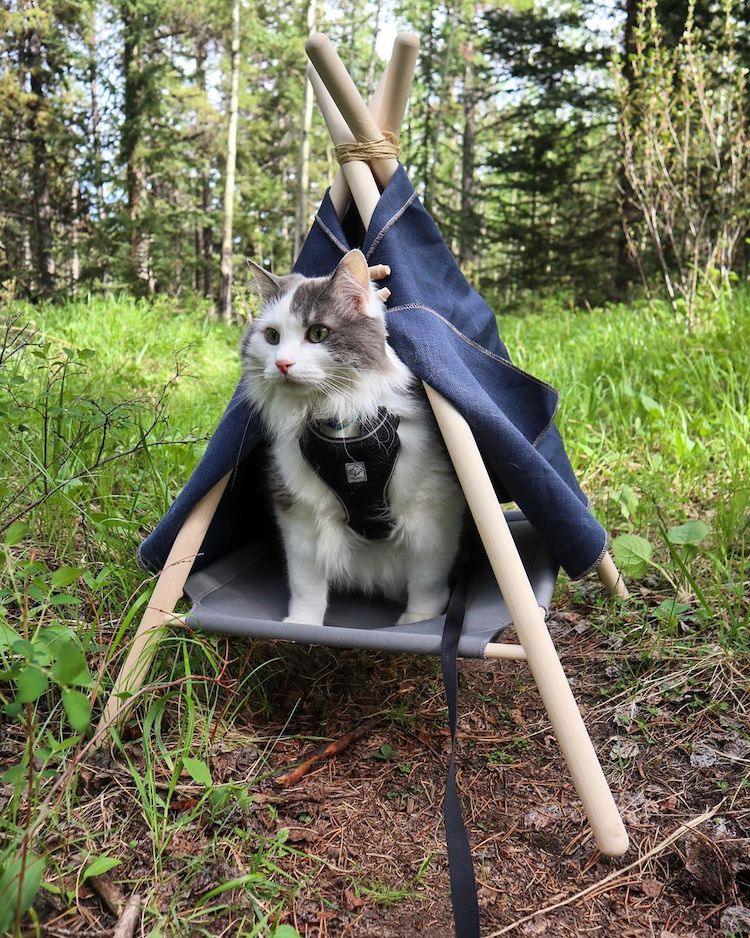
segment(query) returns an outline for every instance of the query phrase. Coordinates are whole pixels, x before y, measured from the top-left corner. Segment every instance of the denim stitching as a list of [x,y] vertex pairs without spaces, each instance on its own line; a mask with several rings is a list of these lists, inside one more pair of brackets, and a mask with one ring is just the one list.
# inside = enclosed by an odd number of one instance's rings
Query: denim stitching
[[343,253],[348,253],[349,248],[343,244],[325,224],[322,220],[319,215],[316,215],[315,220],[321,227],[327,235]]
[[[605,530],[605,543],[603,548],[596,561],[575,577],[570,578],[574,580],[579,580],[593,572],[599,566],[608,550],[610,549],[610,539],[609,535]],[[622,575],[618,570],[620,580],[624,581]]]
[[413,192],[407,201],[402,206],[385,224],[373,241],[365,257],[369,260],[372,254],[382,239],[385,235],[406,210],[413,201],[417,198],[416,192]]

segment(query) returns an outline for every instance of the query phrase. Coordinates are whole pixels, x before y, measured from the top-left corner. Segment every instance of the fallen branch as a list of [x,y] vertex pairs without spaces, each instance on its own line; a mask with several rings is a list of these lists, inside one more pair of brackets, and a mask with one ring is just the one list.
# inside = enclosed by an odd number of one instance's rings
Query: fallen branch
[[351,732],[316,749],[295,767],[280,775],[274,780],[274,784],[286,788],[295,784],[311,771],[316,764],[326,759],[332,758],[345,750],[354,742],[365,736],[377,723],[377,719],[372,719],[365,722]]
[[119,917],[123,911],[124,902],[124,898],[119,888],[108,880],[104,875],[89,877],[88,882],[113,916]]
[[497,938],[510,932],[535,918],[571,904],[594,893],[599,893],[603,887],[614,882],[622,877],[631,870],[641,866],[648,860],[662,852],[688,832],[711,818],[717,812],[724,802],[723,800],[708,811],[682,825],[639,858],[623,868],[613,871],[603,878],[590,886],[561,901],[533,912],[497,931],[491,933],[485,938]]
[[135,894],[130,897],[113,933],[112,938],[132,938],[140,919],[141,909],[141,897]]

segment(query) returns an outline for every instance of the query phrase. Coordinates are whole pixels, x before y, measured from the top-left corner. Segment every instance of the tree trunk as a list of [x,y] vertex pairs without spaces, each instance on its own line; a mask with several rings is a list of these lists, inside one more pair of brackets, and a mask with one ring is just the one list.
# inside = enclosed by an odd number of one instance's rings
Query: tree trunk
[[[23,273],[22,281],[26,292],[32,294],[36,291],[35,270],[32,241],[32,231],[36,218],[32,215],[20,221],[20,266]],[[28,192],[31,187],[28,170],[24,167],[21,171],[21,192]]]
[[[461,206],[459,230],[459,264],[472,263],[475,257],[476,223],[476,185],[475,180],[476,118],[476,95],[474,65],[474,48],[473,41],[470,37],[465,44],[465,63],[463,79],[463,121],[461,175]],[[472,14],[468,35],[472,36],[473,18]]]
[[[195,260],[194,265],[194,289],[198,294],[206,295],[205,270],[205,218],[203,214],[205,210],[207,173],[208,169],[204,168],[201,174],[201,186],[198,207],[199,216],[195,222],[194,239]],[[201,36],[196,39],[195,55],[196,67],[196,80],[199,88],[204,96],[206,92],[206,71],[205,67],[207,50],[205,38]],[[208,142],[199,148],[199,152],[208,149]],[[201,153],[206,161],[210,159],[209,153]]]
[[[637,211],[633,203],[633,193],[625,169],[624,158],[621,154],[620,164],[618,168],[619,209],[620,223],[616,245],[617,256],[613,281],[616,299],[624,299],[629,285],[633,280],[634,264],[629,252],[626,231],[627,226],[631,224]],[[623,73],[626,79],[628,88],[628,97],[631,101],[634,84],[634,77],[631,57],[635,51],[635,34],[637,26],[638,8],[638,0],[624,0],[624,7],[626,16],[623,37]]]
[[106,208],[104,194],[102,149],[101,142],[99,97],[98,66],[96,54],[95,27],[95,11],[92,7],[88,33],[86,39],[88,54],[88,68],[91,114],[90,127],[93,150],[94,170],[94,180],[98,220],[103,221],[106,216]]
[[[298,255],[308,226],[309,198],[310,138],[313,110],[313,89],[310,82],[306,80],[297,177],[298,188],[293,245],[292,262]],[[311,35],[315,30],[316,8],[316,0],[308,0],[306,19],[307,35]]]
[[126,184],[130,230],[130,260],[131,274],[136,294],[152,294],[154,286],[150,273],[150,255],[148,234],[142,227],[143,208],[146,197],[146,168],[142,153],[143,139],[143,100],[144,66],[141,33],[137,20],[138,12],[128,3],[123,3],[122,10],[124,43],[123,50],[124,96],[124,118],[121,130],[121,150],[126,166]]
[[[213,227],[210,222],[206,222],[203,227],[203,294],[207,299],[213,295],[214,232]],[[208,168],[204,171],[202,193],[202,209],[205,218],[211,210],[211,192],[210,169]]]
[[37,267],[39,278],[40,288],[43,293],[50,293],[55,287],[55,262],[53,254],[52,223],[52,209],[50,201],[47,150],[42,118],[45,104],[45,94],[41,38],[38,29],[32,29],[29,35],[27,50],[27,61],[32,97],[30,103],[29,126],[32,148],[33,160],[31,169],[36,236]]
[[220,287],[219,292],[219,315],[227,321],[232,320],[232,265],[233,243],[233,213],[237,141],[238,103],[240,56],[240,0],[233,0],[232,11],[231,70],[227,150],[224,197],[224,218],[222,238]]
[[80,278],[79,232],[80,224],[79,212],[80,210],[80,189],[78,181],[74,180],[72,184],[70,209],[71,215],[71,226],[70,230],[71,244],[70,277],[70,287],[72,292],[76,292]]
[[428,212],[432,212],[433,190],[430,169],[432,164],[431,149],[433,140],[432,115],[434,86],[433,81],[434,77],[433,73],[435,48],[434,17],[434,5],[430,2],[428,16],[429,16],[426,45],[424,55],[422,60],[425,86],[423,101],[424,112],[423,117],[423,129],[421,151],[419,159],[420,171],[419,175],[422,182],[424,207]]

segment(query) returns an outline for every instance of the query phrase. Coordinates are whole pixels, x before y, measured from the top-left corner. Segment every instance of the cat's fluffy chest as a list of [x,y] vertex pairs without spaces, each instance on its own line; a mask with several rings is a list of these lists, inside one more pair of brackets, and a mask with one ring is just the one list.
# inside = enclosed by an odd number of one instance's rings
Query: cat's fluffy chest
[[[423,519],[451,510],[450,501],[459,504],[461,500],[446,457],[436,438],[423,404],[410,401],[409,406],[401,409],[398,431],[400,448],[387,489],[387,499],[393,523],[392,535],[380,541],[366,541],[347,525],[344,510],[337,496],[304,459],[297,438],[277,440],[271,446],[277,489],[282,488],[286,498],[277,500],[277,516],[286,536],[316,539],[319,557],[334,586],[373,590],[378,588],[394,598],[402,598],[406,588],[406,556],[426,537],[431,538],[429,526],[422,523]],[[449,491],[455,499],[446,498]]]

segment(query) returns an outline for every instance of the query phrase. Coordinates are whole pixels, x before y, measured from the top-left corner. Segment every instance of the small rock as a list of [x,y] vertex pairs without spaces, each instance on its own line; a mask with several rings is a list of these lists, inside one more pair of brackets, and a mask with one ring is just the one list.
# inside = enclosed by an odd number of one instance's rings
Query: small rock
[[550,824],[559,820],[561,813],[559,806],[555,804],[544,805],[541,810],[530,810],[524,816],[524,825],[527,829],[540,830],[547,828]]
[[707,768],[716,764],[717,760],[717,755],[716,751],[700,741],[694,744],[692,753],[690,757],[690,763],[693,768]]
[[520,930],[522,934],[530,936],[544,935],[548,934],[548,922],[545,916],[541,915],[537,915],[535,918],[521,926]]
[[628,729],[634,721],[637,711],[636,703],[634,701],[630,704],[617,708],[614,713],[614,721],[616,725]]
[[655,898],[659,896],[663,888],[663,883],[657,879],[651,878],[641,880],[640,887],[645,896],[651,898]]
[[616,736],[614,743],[610,751],[609,756],[610,760],[615,761],[622,759],[630,759],[634,758],[639,754],[640,748],[637,743]]
[[733,936],[750,934],[750,909],[739,906],[733,906],[726,908],[721,917],[720,924],[720,929],[723,935],[731,935]]

